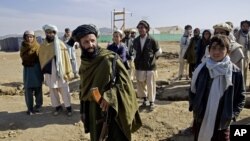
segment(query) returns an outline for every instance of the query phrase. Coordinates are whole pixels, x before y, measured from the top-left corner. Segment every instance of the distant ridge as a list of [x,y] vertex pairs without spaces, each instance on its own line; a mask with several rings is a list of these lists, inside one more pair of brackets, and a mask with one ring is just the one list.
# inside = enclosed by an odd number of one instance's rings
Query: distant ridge
[[[182,27],[178,26],[168,26],[164,27],[156,27],[150,30],[154,31],[154,33],[159,34],[159,33],[176,34],[183,34],[184,30]],[[103,28],[99,28],[100,35],[112,35],[112,32],[111,28],[105,27],[101,27]],[[8,34],[10,35],[0,36],[0,40],[11,37],[21,37],[24,35],[20,34]],[[41,37],[45,38],[45,34],[44,31],[40,30],[35,30],[35,35],[37,36],[41,36]],[[58,36],[61,37],[64,35],[64,32],[58,32]]]

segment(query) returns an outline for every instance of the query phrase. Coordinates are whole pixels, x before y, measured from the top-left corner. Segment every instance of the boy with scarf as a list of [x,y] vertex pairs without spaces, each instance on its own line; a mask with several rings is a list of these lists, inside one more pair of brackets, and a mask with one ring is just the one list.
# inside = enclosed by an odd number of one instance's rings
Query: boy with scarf
[[[22,45],[20,51],[20,56],[22,60],[22,65],[24,66],[23,71],[23,80],[25,92],[25,99],[27,107],[27,114],[32,116],[35,112],[39,112],[41,107],[43,103],[42,88],[43,77],[38,57],[38,51],[40,47],[40,46],[36,40],[35,35],[33,31],[25,31],[23,36],[24,42],[23,40]],[[33,108],[33,93],[34,93],[36,105]]]
[[[113,52],[98,46],[97,43],[98,31],[94,25],[86,25],[86,24],[77,27],[73,32],[73,37],[80,45],[82,52],[81,59],[81,63],[79,71],[80,77],[80,100],[81,106],[80,108],[81,118],[84,124],[85,130],[86,133],[90,132],[90,137],[91,141],[95,141],[100,140],[102,128],[104,124],[105,120],[102,119],[105,118],[104,113],[108,113],[109,117],[108,136],[107,141],[130,141],[132,133],[141,127],[141,121],[138,110],[138,106],[135,91],[134,89],[128,73],[120,58],[119,59],[115,59],[116,54]],[[102,97],[98,105],[91,97],[91,89],[95,87],[98,88]],[[115,63],[115,66],[111,65]]]
[[218,34],[214,36],[211,40],[209,47],[209,56],[198,66],[194,72],[191,84],[191,88],[189,93],[190,101],[189,99],[190,105],[189,110],[193,111],[194,119],[193,128],[195,141],[229,141],[229,127],[232,120],[235,121],[244,106],[245,102],[245,98],[243,80],[241,71],[236,65],[232,63],[228,54],[229,50],[230,42],[227,36]]

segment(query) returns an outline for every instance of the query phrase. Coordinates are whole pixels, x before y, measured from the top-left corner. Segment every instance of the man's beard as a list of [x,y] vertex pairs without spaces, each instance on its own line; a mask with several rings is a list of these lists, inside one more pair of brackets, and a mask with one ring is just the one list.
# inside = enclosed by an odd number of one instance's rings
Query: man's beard
[[46,36],[46,39],[48,43],[53,42],[54,41],[54,37]]
[[241,31],[245,34],[248,34],[249,30],[243,30]]
[[95,50],[92,52],[87,51],[90,50],[83,47],[80,45],[81,47],[82,52],[81,57],[82,58],[92,59],[96,57],[98,54],[98,48],[96,47],[92,48]]

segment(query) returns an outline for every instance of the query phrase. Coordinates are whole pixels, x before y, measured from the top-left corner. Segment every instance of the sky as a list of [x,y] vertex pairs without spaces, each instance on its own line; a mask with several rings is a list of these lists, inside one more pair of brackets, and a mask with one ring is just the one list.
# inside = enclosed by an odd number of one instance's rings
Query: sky
[[[221,23],[227,21],[231,21],[237,28],[242,20],[250,20],[250,5],[248,0],[0,0],[0,36],[11,34],[22,34],[26,30],[41,30],[43,25],[48,24],[55,24],[62,33],[66,27],[74,29],[78,26],[84,24],[93,24],[100,28],[103,27],[111,28],[111,15],[114,10],[121,11],[125,8],[126,14],[126,18],[125,27],[127,28],[136,27],[138,23],[141,19],[148,21],[151,27],[158,27],[173,26],[177,25],[183,27],[187,24],[204,29],[211,29],[214,24]],[[117,27],[121,27],[121,22],[117,22]]]

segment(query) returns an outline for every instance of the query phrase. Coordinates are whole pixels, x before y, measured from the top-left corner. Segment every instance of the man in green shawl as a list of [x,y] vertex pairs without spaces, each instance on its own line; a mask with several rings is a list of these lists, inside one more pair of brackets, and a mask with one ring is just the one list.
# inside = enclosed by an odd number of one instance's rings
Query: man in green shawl
[[[80,25],[73,31],[72,38],[79,42],[82,51],[81,60],[81,65],[79,70],[80,78],[80,86],[81,118],[84,124],[85,130],[86,133],[90,132],[91,141],[95,141],[99,140],[105,118],[104,113],[108,113],[109,117],[111,117],[108,123],[108,134],[107,140],[112,141],[131,141],[131,133],[139,129],[142,125],[138,110],[138,105],[134,88],[131,81],[128,73],[120,58],[116,60],[115,58],[116,54],[113,52],[99,47],[97,44],[98,31],[94,25]],[[98,88],[102,97],[100,104],[96,103],[92,98],[91,93],[91,89],[95,87]]]

